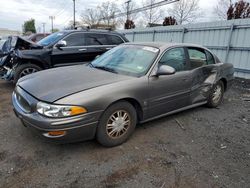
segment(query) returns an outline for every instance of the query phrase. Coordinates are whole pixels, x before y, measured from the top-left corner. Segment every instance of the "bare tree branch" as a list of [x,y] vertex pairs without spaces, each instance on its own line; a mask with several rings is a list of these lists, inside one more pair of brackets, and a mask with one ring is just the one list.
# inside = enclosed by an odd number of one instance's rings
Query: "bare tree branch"
[[[145,21],[148,23],[155,23],[159,22],[159,21],[164,19],[164,17],[163,10],[159,8],[151,8],[151,9],[143,11],[142,13]],[[145,6],[151,5],[156,3],[158,1],[154,0],[144,0],[143,2],[142,0],[142,5]]]
[[178,24],[190,23],[194,21],[198,18],[202,16],[201,8],[199,6],[199,0],[180,0],[179,2],[175,3],[173,7],[169,9],[168,8],[169,15],[173,17],[177,20]]
[[214,7],[214,11],[213,11],[215,15],[217,15],[220,20],[226,20],[227,18],[227,12],[231,4],[232,6],[233,2],[232,0],[219,0],[218,4]]
[[81,21],[85,24],[86,24],[91,27],[92,25],[99,24],[100,22],[100,17],[101,17],[99,13],[100,12],[95,9],[85,9],[83,13],[82,11],[81,17]]

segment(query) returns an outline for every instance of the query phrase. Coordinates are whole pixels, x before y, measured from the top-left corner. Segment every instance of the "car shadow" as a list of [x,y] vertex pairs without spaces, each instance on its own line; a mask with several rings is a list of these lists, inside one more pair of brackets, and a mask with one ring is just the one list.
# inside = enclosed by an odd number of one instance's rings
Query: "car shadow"
[[14,84],[10,81],[0,80],[0,89],[2,87],[8,90],[13,90],[15,88],[15,84]]

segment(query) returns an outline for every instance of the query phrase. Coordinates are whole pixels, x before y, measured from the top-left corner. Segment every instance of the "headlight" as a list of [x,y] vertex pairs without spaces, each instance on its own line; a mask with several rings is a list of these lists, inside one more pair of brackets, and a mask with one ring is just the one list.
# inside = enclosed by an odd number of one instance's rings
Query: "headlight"
[[49,117],[58,117],[56,118],[68,117],[83,114],[87,112],[87,110],[85,108],[77,106],[71,106],[55,105],[49,104],[42,102],[38,102],[37,105],[37,112],[41,114],[42,115]]

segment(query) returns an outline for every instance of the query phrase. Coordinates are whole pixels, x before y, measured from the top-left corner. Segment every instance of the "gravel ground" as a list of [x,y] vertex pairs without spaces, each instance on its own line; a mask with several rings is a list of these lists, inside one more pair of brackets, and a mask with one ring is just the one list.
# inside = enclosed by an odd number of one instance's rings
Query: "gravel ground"
[[0,187],[4,188],[13,187],[61,187],[65,188],[70,187],[74,188],[79,187],[171,187],[227,187],[238,188],[250,187],[250,100],[250,81],[244,80],[236,80],[232,89],[227,92],[223,103],[219,108],[211,109],[204,107],[200,107],[147,123],[138,126],[135,132],[128,142],[115,148],[104,148],[94,141],[73,144],[57,145],[45,142],[22,125],[12,112],[11,95],[13,88],[12,84],[0,80]]

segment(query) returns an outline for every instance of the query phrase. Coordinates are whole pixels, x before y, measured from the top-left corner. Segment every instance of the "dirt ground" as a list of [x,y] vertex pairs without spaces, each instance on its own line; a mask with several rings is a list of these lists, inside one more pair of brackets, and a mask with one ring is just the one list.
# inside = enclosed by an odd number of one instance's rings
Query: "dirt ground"
[[28,187],[32,188],[41,187],[75,188],[80,187],[155,187],[159,188],[168,187],[199,187],[203,188],[210,187],[227,187],[238,188],[250,187],[250,81],[244,80],[236,80],[232,89],[227,92],[223,103],[219,108],[210,109],[203,106],[163,118],[138,126],[135,132],[128,142],[115,148],[105,148],[93,141],[72,144],[58,145],[47,143],[22,125],[12,112],[11,97],[14,85],[0,80],[0,188],[17,187]]

